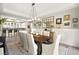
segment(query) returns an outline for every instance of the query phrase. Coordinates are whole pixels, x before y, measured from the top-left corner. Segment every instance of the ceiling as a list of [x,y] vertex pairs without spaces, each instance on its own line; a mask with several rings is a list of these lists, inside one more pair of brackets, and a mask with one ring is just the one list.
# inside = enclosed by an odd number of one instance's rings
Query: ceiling
[[[31,15],[32,13],[32,3],[4,3],[2,4],[3,6],[3,14],[13,16],[21,17],[22,18],[28,19],[31,18],[29,17],[33,15]],[[47,15],[51,13],[53,13],[63,10],[71,8],[74,8],[72,7],[79,5],[76,3],[77,4],[73,3],[36,3],[35,5],[37,17],[39,17]]]

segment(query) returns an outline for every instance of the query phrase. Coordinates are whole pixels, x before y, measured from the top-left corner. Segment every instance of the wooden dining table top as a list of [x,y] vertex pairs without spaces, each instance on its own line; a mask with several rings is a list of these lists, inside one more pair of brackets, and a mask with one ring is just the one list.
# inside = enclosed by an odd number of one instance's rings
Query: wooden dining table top
[[40,42],[41,43],[48,39],[50,39],[50,37],[49,36],[39,35],[33,34],[34,40]]

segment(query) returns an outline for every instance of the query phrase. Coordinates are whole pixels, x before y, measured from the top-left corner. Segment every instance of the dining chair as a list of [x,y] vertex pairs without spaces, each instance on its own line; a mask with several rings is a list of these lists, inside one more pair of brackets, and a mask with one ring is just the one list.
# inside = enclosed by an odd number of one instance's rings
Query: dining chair
[[33,55],[37,55],[37,46],[35,42],[34,41],[33,35],[29,33],[25,34],[27,35],[28,45],[28,52]]
[[50,35],[50,31],[43,31],[43,35],[45,36],[49,36]]
[[56,35],[53,45],[53,55],[58,55],[59,53],[59,44],[61,39],[61,35],[59,34],[57,35]]
[[23,49],[27,51],[28,54],[32,55],[36,55],[37,53],[37,46],[35,42],[34,41],[33,35],[27,32],[19,32],[20,37],[22,45],[23,45]]
[[59,33],[58,36],[55,32],[53,38],[53,43],[51,44],[42,44],[42,48],[43,50],[42,55],[58,55],[59,51],[59,45],[61,37],[61,35]]

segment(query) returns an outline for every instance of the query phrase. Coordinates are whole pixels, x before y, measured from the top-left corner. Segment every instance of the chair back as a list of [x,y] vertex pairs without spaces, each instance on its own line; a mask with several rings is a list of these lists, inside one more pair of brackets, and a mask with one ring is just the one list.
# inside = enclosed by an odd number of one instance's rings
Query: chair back
[[28,43],[29,47],[28,45],[29,49],[29,53],[35,55],[37,54],[37,46],[35,42],[34,41],[33,35],[28,33],[26,34],[27,36]]
[[21,41],[23,45],[23,48],[28,51],[28,53],[32,55],[36,55],[37,53],[37,46],[34,41],[33,35],[27,32],[20,32],[20,35],[19,33]]
[[49,36],[50,34],[50,32],[48,31],[43,31],[43,35],[45,36]]
[[53,44],[54,44],[53,47],[54,45],[53,50],[53,55],[58,55],[59,51],[59,45],[61,37],[61,35],[59,34],[57,35],[56,36],[56,37]]

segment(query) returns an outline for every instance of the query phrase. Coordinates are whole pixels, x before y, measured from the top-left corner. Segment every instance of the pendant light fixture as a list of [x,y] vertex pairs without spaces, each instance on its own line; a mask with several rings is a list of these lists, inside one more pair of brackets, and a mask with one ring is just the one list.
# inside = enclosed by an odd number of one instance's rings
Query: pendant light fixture
[[37,15],[36,12],[35,3],[32,3],[32,20],[36,20],[37,16],[36,18]]

